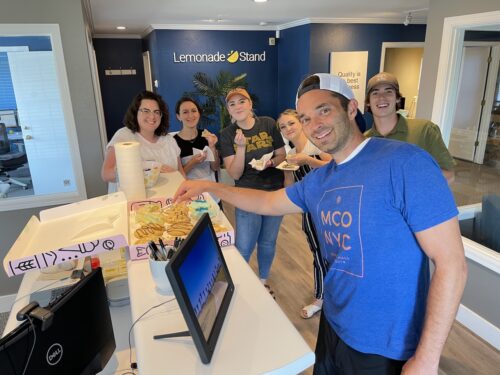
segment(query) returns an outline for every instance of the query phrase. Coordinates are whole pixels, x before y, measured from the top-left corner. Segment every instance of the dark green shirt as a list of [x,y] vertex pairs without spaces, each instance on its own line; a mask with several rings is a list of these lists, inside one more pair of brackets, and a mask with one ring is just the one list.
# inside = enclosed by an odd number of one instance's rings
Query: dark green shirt
[[452,156],[444,143],[438,126],[430,121],[421,119],[407,119],[398,113],[398,120],[396,125],[389,134],[384,136],[378,132],[375,125],[363,134],[368,137],[379,137],[401,141],[417,145],[433,156],[441,169],[448,170],[452,170],[456,164]]

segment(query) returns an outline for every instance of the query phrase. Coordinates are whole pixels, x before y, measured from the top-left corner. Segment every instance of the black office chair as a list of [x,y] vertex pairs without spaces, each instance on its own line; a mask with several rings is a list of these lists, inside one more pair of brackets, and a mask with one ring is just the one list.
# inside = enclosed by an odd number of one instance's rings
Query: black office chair
[[[11,185],[13,184],[18,185],[25,189],[29,188],[27,184],[11,177],[8,172],[16,170],[23,166],[27,163],[27,156],[25,152],[11,152],[10,145],[5,125],[6,124],[0,123],[0,184],[4,185],[7,184]],[[1,195],[6,196],[7,191],[3,191],[6,189],[2,189]]]

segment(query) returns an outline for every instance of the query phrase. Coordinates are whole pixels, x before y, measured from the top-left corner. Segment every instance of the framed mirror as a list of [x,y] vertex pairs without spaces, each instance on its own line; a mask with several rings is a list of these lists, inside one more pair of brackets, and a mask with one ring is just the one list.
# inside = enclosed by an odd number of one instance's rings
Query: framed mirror
[[0,211],[63,204],[86,199],[86,194],[82,168],[60,34],[59,26],[55,24],[2,24],[0,28],[0,90],[2,94],[0,98]]

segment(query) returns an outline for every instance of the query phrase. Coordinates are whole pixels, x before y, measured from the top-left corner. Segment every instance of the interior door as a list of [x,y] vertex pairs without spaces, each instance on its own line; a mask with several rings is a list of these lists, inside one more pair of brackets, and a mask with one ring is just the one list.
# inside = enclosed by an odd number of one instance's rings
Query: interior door
[[450,153],[455,157],[465,160],[474,161],[474,156],[477,145],[477,139],[480,122],[482,108],[481,103],[484,97],[485,87],[488,68],[488,59],[491,47],[487,46],[472,46],[468,47],[464,47],[460,77],[457,104],[450,136],[449,149]]
[[64,118],[61,104],[60,93],[56,73],[54,56],[52,51],[35,51],[33,52],[17,52],[8,54],[10,70],[18,109],[19,125],[21,126],[35,194],[52,194],[77,191]]

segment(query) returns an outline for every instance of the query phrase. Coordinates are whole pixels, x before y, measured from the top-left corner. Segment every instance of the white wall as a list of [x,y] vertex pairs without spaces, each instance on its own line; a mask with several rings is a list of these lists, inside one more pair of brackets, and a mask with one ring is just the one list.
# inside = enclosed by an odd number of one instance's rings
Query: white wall
[[[100,178],[100,168],[103,158],[90,67],[85,37],[85,25],[81,1],[71,0],[25,0],[21,1],[11,0],[3,0],[0,15],[0,23],[52,23],[59,24],[74,116],[76,125],[87,194],[89,198],[106,194],[107,188]],[[30,217],[40,212],[41,208],[4,212],[0,212],[0,259],[3,259],[5,255]],[[21,277],[8,278],[3,270],[0,270],[0,295],[16,293]]]

